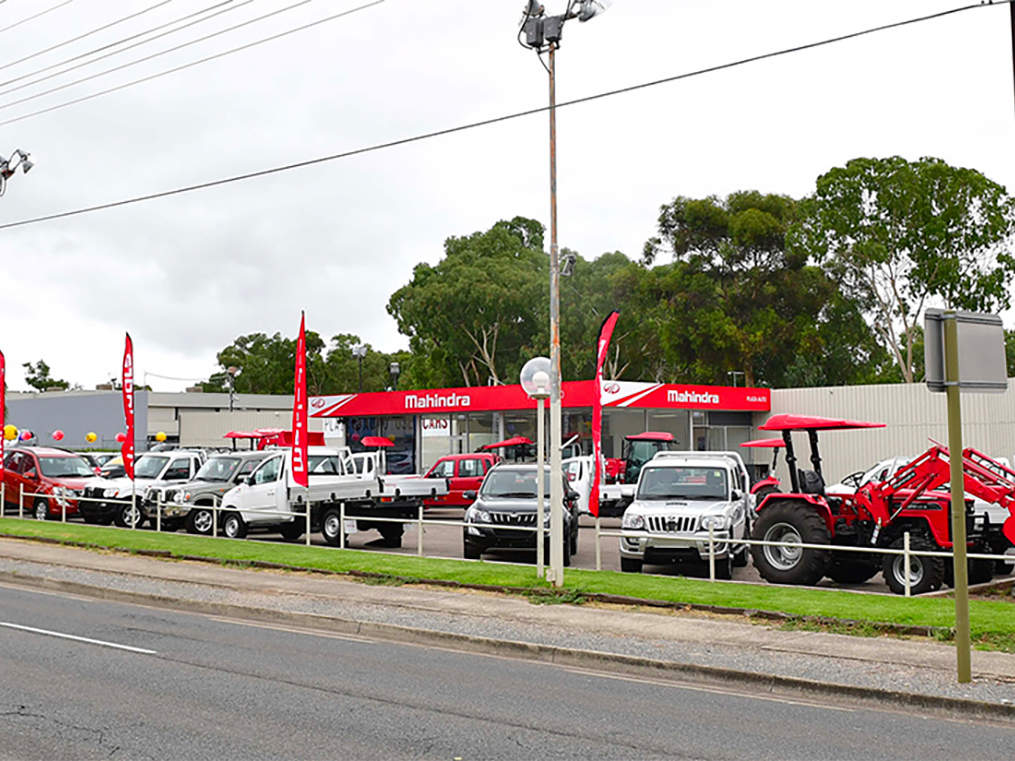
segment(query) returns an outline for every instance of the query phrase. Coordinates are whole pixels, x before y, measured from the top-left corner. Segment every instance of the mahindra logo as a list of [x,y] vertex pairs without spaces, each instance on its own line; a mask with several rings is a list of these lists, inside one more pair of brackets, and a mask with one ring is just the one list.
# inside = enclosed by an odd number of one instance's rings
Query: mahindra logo
[[603,385],[603,392],[611,395],[619,393],[620,389],[619,383],[613,382]]
[[690,403],[716,405],[720,403],[719,395],[709,392],[682,391],[672,389],[667,391],[667,403]]
[[437,393],[420,395],[414,394],[407,394],[405,398],[405,409],[429,409],[439,407],[467,407],[471,406],[471,397],[467,395],[463,395],[452,393],[444,395]]
[[320,397],[316,397],[311,400],[310,405],[313,408],[318,409],[324,407],[326,403],[324,399]]

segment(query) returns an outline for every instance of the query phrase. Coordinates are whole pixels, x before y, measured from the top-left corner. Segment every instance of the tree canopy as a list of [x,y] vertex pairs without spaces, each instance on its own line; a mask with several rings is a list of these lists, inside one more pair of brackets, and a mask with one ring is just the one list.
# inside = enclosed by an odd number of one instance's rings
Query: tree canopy
[[1009,284],[1015,268],[1011,245],[1015,224],[1015,202],[1004,189],[975,170],[953,167],[938,158],[924,158],[912,163],[900,157],[880,159],[858,158],[819,177],[815,193],[801,204],[800,220],[790,232],[789,248],[796,255],[819,263],[865,316],[898,367],[904,381],[913,383],[919,323],[925,306],[934,305],[977,311],[995,311],[1010,306]]
[[70,385],[67,381],[60,379],[53,378],[51,375],[51,369],[45,361],[41,359],[34,363],[26,362],[21,365],[25,370],[25,380],[28,385],[40,391],[44,391],[48,389],[68,389]]

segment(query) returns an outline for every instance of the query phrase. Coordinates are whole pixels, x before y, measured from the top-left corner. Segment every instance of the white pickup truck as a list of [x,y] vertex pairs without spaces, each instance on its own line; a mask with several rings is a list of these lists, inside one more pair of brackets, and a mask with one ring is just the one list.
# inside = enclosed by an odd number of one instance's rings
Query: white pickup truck
[[[400,476],[378,476],[373,472],[358,472],[348,448],[308,447],[308,488],[295,484],[292,477],[292,449],[282,449],[266,458],[248,478],[222,496],[221,531],[227,537],[242,538],[251,527],[275,529],[290,541],[298,540],[306,529],[306,504],[310,505],[310,530],[320,530],[328,544],[339,545],[343,529],[349,534],[352,527],[360,531],[378,529],[387,546],[399,547],[404,529],[402,522],[370,521],[371,518],[414,518],[423,498],[447,494],[447,480]],[[341,503],[345,504],[346,527],[341,526]]]
[[[569,486],[579,494],[579,511],[588,514],[593,472],[592,467],[593,455],[581,455],[567,458],[562,461],[562,467]],[[636,486],[631,484],[606,483],[605,472],[605,458],[600,458],[599,515],[604,516],[620,516],[633,499]]]
[[622,522],[622,532],[630,532],[620,538],[621,571],[640,572],[644,563],[667,563],[685,560],[708,561],[710,553],[710,532],[713,539],[717,578],[731,579],[733,567],[747,565],[749,546],[742,541],[750,536],[750,521],[753,508],[748,471],[738,452],[659,452],[644,465],[640,473],[634,500],[625,511]]

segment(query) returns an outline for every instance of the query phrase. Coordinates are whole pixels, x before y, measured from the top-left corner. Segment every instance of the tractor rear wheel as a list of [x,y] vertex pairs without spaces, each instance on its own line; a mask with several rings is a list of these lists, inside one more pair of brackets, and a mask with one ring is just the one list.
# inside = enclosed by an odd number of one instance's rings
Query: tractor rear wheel
[[[911,594],[915,595],[935,591],[941,587],[945,578],[945,563],[941,557],[910,556],[908,572]],[[891,591],[896,594],[904,594],[907,570],[904,556],[891,554],[884,557],[882,569],[883,576]],[[931,540],[920,533],[911,537],[910,549],[915,552],[935,552],[941,549]],[[899,537],[889,546],[892,550],[903,550],[903,538]]]
[[868,581],[880,571],[879,556],[871,553],[856,553],[836,552],[831,564],[827,572],[828,577],[841,584],[859,584]]
[[[752,533],[753,539],[772,542],[815,544],[829,544],[830,538],[826,522],[812,504],[803,501],[782,500],[770,503],[762,510],[755,523]],[[754,563],[762,577],[772,583],[799,585],[814,585],[825,575],[831,563],[830,552],[825,550],[778,546],[754,545],[751,551]]]

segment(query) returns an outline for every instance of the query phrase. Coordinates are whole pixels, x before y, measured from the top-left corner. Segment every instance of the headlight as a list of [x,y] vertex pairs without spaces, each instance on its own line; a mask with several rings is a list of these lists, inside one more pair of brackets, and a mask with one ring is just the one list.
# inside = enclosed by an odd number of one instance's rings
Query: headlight
[[551,521],[551,515],[550,511],[546,511],[544,514],[544,518],[543,520],[544,526],[549,526]]
[[55,496],[64,497],[72,496],[72,492],[66,488],[59,486],[53,488],[52,492]]
[[476,522],[489,523],[491,520],[489,513],[483,510],[471,507],[466,511],[466,522]]
[[165,495],[165,501],[170,502],[175,502],[179,500],[180,496],[180,492],[177,490],[173,490],[171,491],[167,491]]
[[103,496],[106,498],[116,497],[118,490],[116,487],[111,487],[107,488],[103,491]]
[[710,529],[717,530],[723,530],[729,527],[729,523],[727,517],[723,515],[716,515],[714,516],[704,516],[701,520],[700,524],[702,529],[706,530]]
[[637,530],[645,529],[645,519],[643,515],[635,513],[625,512],[622,519],[622,528]]

